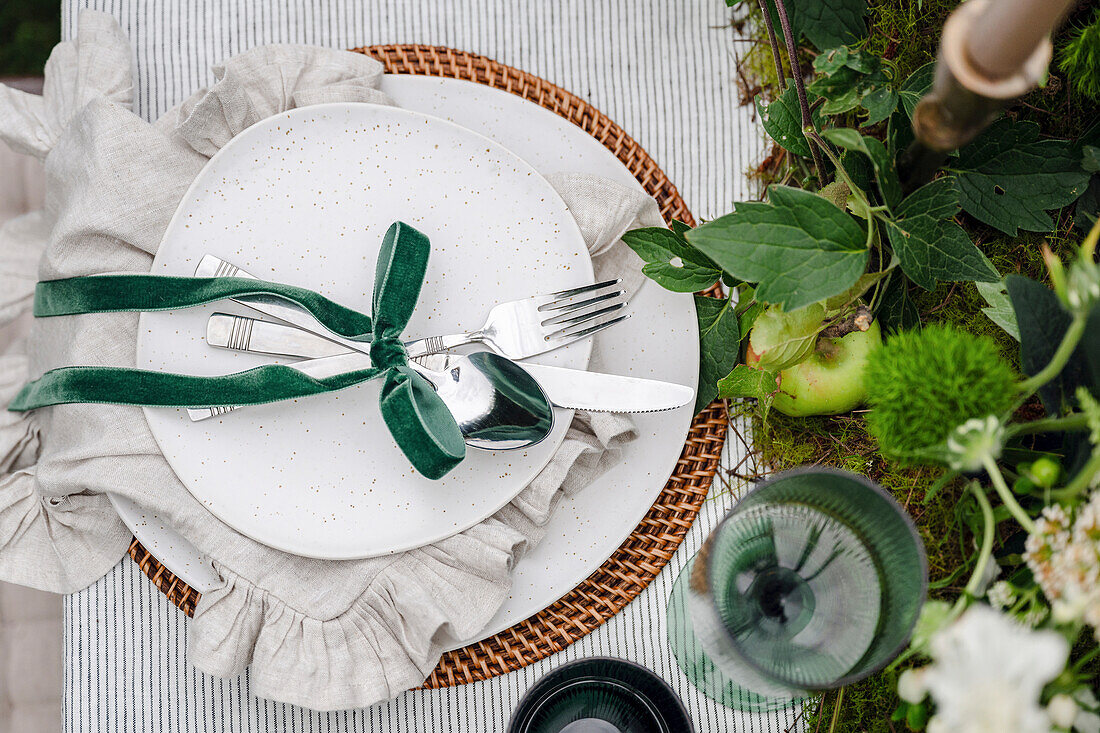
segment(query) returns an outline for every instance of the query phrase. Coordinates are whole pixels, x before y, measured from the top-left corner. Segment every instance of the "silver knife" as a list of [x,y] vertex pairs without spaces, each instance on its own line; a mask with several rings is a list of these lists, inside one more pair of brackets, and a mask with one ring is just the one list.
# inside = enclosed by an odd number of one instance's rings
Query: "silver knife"
[[[554,405],[562,408],[604,412],[638,413],[670,410],[692,402],[695,396],[693,388],[663,381],[604,374],[525,362],[521,364],[538,382]],[[297,356],[319,353],[320,357],[298,362],[288,365],[314,376],[326,376],[371,366],[369,356],[358,353],[349,353],[341,346],[318,336],[304,333],[294,327],[226,314],[213,314],[208,321],[207,343],[216,347],[271,354]],[[197,413],[224,412],[225,407],[190,411]]]

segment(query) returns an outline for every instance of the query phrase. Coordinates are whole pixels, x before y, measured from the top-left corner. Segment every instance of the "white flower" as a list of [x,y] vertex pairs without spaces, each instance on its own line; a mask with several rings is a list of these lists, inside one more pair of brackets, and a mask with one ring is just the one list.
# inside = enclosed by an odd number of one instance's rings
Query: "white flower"
[[1051,603],[1051,617],[1055,623],[1061,625],[1073,623],[1083,617],[1087,608],[1087,599],[1080,595],[1074,594],[1072,600],[1056,600]]
[[1005,581],[1000,581],[991,586],[987,593],[987,598],[990,604],[995,608],[1000,609],[1004,609],[1010,606],[1015,602],[1016,598],[1015,592],[1011,585]]
[[1043,687],[1064,669],[1069,650],[1067,641],[1059,633],[1044,630],[1033,631],[1015,622],[1008,616],[985,605],[974,605],[954,623],[937,633],[931,640],[930,651],[934,663],[925,668],[923,681],[936,704],[936,713],[928,725],[928,732],[947,731],[954,733],[1048,733],[1051,721],[1039,703]]
[[1100,703],[1092,692],[1087,687],[1081,686],[1074,692],[1073,697],[1080,709],[1074,721],[1074,729],[1080,733],[1100,733],[1100,715],[1089,711],[1095,710]]
[[1063,694],[1058,694],[1053,696],[1048,704],[1047,711],[1051,722],[1058,727],[1069,729],[1074,723],[1077,717],[1078,709],[1078,705],[1069,695]]
[[1025,625],[1033,628],[1038,626],[1045,621],[1048,616],[1048,609],[1040,604],[1033,604],[1031,608],[1020,617],[1020,622]]
[[992,415],[982,418],[973,418],[958,426],[948,437],[946,443],[948,464],[954,469],[968,473],[974,473],[982,469],[986,458],[999,458],[1001,454],[1005,431],[999,419]]
[[1051,603],[1053,617],[1059,623],[1068,623],[1082,619],[1093,628],[1096,638],[1100,641],[1100,492],[1094,492],[1088,503],[1078,509],[1072,522],[1064,509],[1057,505],[1045,507],[1034,531],[1026,540],[1024,557],[1036,580]]
[[906,702],[913,704],[919,703],[927,696],[928,692],[924,679],[925,673],[925,669],[909,669],[901,673],[898,680],[898,694],[900,698]]

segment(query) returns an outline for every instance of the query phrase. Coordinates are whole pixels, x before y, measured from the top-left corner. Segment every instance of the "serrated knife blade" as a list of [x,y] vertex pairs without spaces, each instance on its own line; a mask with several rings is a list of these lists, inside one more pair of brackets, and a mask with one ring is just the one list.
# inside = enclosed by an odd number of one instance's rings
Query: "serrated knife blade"
[[635,413],[654,412],[672,410],[694,401],[695,393],[691,387],[657,380],[621,376],[524,362],[519,365],[529,372],[539,384],[555,406],[572,409],[600,412]]

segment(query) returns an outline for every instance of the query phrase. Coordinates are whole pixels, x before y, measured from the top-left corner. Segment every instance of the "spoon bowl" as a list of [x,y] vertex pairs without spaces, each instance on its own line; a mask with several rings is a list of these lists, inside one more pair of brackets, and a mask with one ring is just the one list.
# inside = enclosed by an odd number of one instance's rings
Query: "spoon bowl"
[[409,366],[419,373],[433,386],[456,420],[467,445],[485,450],[510,450],[532,446],[546,438],[553,428],[554,414],[550,401],[536,380],[514,362],[491,352],[484,351],[446,360],[445,368],[437,371],[412,361]]

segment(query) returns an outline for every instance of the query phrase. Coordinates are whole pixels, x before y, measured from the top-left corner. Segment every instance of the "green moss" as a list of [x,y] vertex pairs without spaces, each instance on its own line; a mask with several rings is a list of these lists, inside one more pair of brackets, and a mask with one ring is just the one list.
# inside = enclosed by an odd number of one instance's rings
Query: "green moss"
[[[747,79],[751,80],[752,91],[762,91],[770,100],[778,88],[778,76],[770,45],[767,41],[752,45],[742,62],[744,71]],[[781,61],[784,74],[784,78],[790,78],[792,74],[789,61],[784,50],[781,54]],[[781,37],[779,41],[782,49],[782,42]],[[758,18],[762,18],[762,14],[758,14]]]
[[[904,723],[891,725],[890,718],[898,704],[895,693],[898,672],[884,672],[843,688],[843,697],[837,692],[826,693],[819,699],[818,707],[807,726],[807,730],[834,730],[838,733],[844,732],[875,733],[894,733],[905,728]],[[828,728],[835,715],[837,722],[835,729]]]
[[889,61],[896,70],[898,79],[903,80],[916,69],[935,58],[938,49],[940,29],[950,12],[960,3],[956,0],[928,0],[900,3],[895,0],[870,0],[869,5],[869,36],[865,46],[872,53]]

